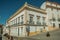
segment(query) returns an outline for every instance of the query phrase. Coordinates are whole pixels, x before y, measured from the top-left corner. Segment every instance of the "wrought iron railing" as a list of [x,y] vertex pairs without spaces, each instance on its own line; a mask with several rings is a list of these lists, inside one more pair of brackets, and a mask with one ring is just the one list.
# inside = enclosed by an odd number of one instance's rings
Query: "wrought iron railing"
[[56,19],[54,18],[50,19],[48,20],[50,21],[56,21]]
[[29,24],[34,24],[34,21],[29,21]]
[[11,26],[15,26],[22,25],[23,24],[23,20],[22,22],[19,22],[11,25]]
[[41,22],[37,21],[37,25],[41,25]]
[[46,24],[47,23],[43,22],[43,26],[46,26]]

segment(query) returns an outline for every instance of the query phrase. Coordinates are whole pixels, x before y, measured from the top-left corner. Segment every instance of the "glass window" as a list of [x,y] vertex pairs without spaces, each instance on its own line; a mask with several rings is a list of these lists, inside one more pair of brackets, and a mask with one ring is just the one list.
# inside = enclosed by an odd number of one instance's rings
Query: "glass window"
[[20,21],[20,17],[18,17],[18,24]]
[[21,35],[23,32],[23,27],[21,27]]
[[45,21],[45,17],[43,17],[43,21]]
[[14,25],[15,23],[15,18],[14,20]]
[[23,15],[21,15],[21,24],[23,24]]
[[33,16],[34,15],[30,14],[30,22],[34,21],[33,20]]
[[16,24],[17,22],[17,17],[16,19]]
[[37,21],[40,21],[40,16],[37,16]]
[[55,27],[55,23],[53,23],[53,27]]
[[23,22],[23,15],[21,15],[21,19]]
[[37,24],[41,24],[40,21],[40,16],[37,16]]

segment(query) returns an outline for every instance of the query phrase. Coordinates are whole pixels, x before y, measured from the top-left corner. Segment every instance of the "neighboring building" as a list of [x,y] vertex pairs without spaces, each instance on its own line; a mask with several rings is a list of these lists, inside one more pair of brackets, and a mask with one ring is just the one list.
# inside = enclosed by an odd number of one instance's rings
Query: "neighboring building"
[[41,32],[44,32],[57,29],[60,28],[60,19],[59,15],[60,17],[59,11],[60,13],[60,7],[59,9],[60,5],[58,4],[57,4],[50,2],[47,1],[45,2],[41,5],[41,9],[26,3],[25,2],[24,6],[20,9],[13,15],[8,19],[6,23],[7,27],[8,31],[9,30],[8,34],[11,36],[18,36],[23,37],[27,36],[27,31],[31,32],[29,33],[29,37],[30,36],[37,34]]
[[43,3],[41,7],[42,9],[46,9],[47,15],[47,21],[48,29],[50,30],[54,30],[60,28],[60,5],[54,2],[51,2],[47,1]]

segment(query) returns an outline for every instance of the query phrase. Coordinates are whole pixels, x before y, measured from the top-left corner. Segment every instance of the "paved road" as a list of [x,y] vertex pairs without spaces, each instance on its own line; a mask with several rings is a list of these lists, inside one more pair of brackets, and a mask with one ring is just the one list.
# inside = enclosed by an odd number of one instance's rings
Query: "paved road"
[[46,32],[44,33],[39,34],[31,37],[21,38],[21,40],[60,40],[60,30],[57,30],[53,31],[48,32],[50,33],[50,37],[46,37]]
[[50,33],[50,37],[46,37],[46,32],[44,33],[38,34],[34,36],[28,37],[21,37],[18,39],[23,40],[60,40],[60,30],[57,30],[53,31],[48,32]]
[[56,30],[54,31],[50,31],[49,34],[50,32],[50,37],[46,37],[46,33],[39,34],[31,37],[34,38],[40,38],[40,40],[60,40],[60,30]]

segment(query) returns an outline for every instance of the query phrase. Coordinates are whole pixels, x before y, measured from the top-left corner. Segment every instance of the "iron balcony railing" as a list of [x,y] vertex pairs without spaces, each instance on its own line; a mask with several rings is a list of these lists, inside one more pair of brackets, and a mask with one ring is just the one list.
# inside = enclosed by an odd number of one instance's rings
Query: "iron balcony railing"
[[22,22],[18,22],[18,25],[22,25],[23,24],[23,20]]
[[46,24],[47,23],[43,22],[43,26],[46,26]]
[[29,24],[34,24],[34,21],[29,21]]
[[41,22],[37,21],[36,25],[37,23],[37,25],[41,25]]
[[23,20],[22,22],[19,22],[11,25],[11,26],[15,26],[22,25],[23,24]]
[[50,21],[56,21],[56,19],[54,18],[50,19],[48,20]]

